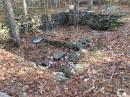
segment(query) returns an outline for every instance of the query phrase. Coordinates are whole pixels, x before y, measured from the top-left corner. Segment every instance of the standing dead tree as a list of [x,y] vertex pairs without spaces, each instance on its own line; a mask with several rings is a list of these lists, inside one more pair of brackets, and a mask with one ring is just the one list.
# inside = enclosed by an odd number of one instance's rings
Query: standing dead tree
[[11,1],[9,0],[2,0],[3,6],[4,4],[4,8],[6,15],[6,17],[8,22],[8,26],[10,30],[11,37],[15,44],[15,46],[18,46],[19,48],[20,44],[20,38],[17,32],[16,33],[17,30],[16,29],[15,18],[14,13],[12,8]]

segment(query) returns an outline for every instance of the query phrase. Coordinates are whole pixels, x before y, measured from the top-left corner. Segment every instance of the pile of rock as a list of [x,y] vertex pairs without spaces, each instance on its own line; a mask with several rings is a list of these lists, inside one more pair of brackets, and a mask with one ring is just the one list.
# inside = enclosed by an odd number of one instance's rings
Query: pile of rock
[[[86,25],[95,30],[107,30],[115,27],[122,23],[122,22],[119,21],[119,19],[121,19],[127,16],[128,14],[129,13],[124,13],[120,15],[108,15],[100,14],[96,14],[93,12],[78,12],[73,10],[73,11],[61,13],[52,16],[52,20],[53,21],[47,22],[49,23],[51,22],[52,26],[52,27],[50,26],[46,27],[50,29],[50,27],[52,28],[57,26],[55,25],[66,25],[64,24],[73,25],[78,25],[76,24],[82,25]],[[44,26],[43,24],[43,28],[45,28]]]
[[52,30],[58,26],[58,25],[62,25],[67,24],[68,20],[68,17],[66,13],[64,12],[59,12],[61,13],[53,14],[50,16],[46,14],[42,15],[41,19],[42,25],[41,24],[40,29],[44,30],[42,31]]
[[52,29],[59,27],[57,26],[68,25],[86,25],[95,30],[107,30],[115,27],[119,25],[117,24],[121,24],[120,23],[118,20],[127,16],[128,14],[129,13],[124,13],[120,15],[111,15],[97,14],[94,12],[85,12],[77,11],[76,9],[72,9],[68,12],[63,12],[52,14],[45,14],[37,18],[27,18],[20,20],[19,26],[20,32],[30,32],[28,31],[32,32],[34,30],[39,29],[45,31],[54,30]]

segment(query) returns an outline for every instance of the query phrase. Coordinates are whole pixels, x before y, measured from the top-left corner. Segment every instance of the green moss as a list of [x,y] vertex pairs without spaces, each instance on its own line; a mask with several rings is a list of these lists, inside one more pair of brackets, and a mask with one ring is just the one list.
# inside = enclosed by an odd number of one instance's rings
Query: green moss
[[127,17],[123,17],[121,18],[120,18],[116,20],[114,20],[111,24],[111,28],[113,28],[121,25],[126,23],[127,21]]
[[99,50],[95,51],[90,51],[88,52],[89,54],[90,55],[96,58],[96,59],[100,59],[103,55],[103,53]]

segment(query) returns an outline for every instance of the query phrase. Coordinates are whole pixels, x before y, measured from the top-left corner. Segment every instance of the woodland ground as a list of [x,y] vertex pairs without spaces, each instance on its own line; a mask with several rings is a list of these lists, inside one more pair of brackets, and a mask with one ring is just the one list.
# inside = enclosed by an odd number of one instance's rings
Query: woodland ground
[[[18,49],[19,48],[14,48],[10,42],[6,42],[4,50],[10,51],[7,52],[1,49],[0,52],[0,91],[4,92],[14,97],[123,97],[123,96],[119,96],[120,91],[124,91],[121,94],[126,93],[127,96],[124,97],[130,97],[130,83],[130,23],[126,24],[111,31],[97,31],[93,30],[88,27],[84,26],[79,26],[78,29],[72,26],[66,27],[60,27],[57,29],[52,31],[41,33],[22,35],[22,46]],[[44,69],[44,70],[34,66],[35,62],[37,65],[42,63],[44,59],[46,59],[49,55],[51,58],[55,52],[62,51],[71,52],[72,50],[62,47],[58,48],[48,44],[38,43],[40,44],[33,44],[31,40],[33,36],[41,36],[45,37],[46,36],[51,39],[63,41],[70,40],[77,41],[80,37],[89,36],[92,40],[92,44],[96,44],[99,48],[98,50],[99,54],[92,53],[86,50],[85,55],[78,60],[77,64],[82,64],[86,65],[86,69],[82,72],[71,76],[69,80],[68,80],[63,84],[56,80],[52,72],[59,70],[60,66],[65,61],[58,61],[52,68],[48,69]],[[19,58],[18,56],[25,58],[26,59]],[[11,52],[17,55],[12,55]],[[34,62],[34,63],[27,62],[29,61]],[[130,10],[127,7],[126,10]]]

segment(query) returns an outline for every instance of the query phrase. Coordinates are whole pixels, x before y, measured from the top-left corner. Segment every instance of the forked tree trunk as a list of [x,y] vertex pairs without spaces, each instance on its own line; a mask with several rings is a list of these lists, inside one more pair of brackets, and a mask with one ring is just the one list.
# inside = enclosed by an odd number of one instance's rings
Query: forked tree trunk
[[14,14],[12,7],[11,2],[10,0],[2,0],[2,2],[4,6],[4,8],[6,15],[8,23],[8,26],[10,30],[11,37],[15,44],[15,45],[19,47],[20,45],[20,39],[19,35],[16,31],[15,17]]

